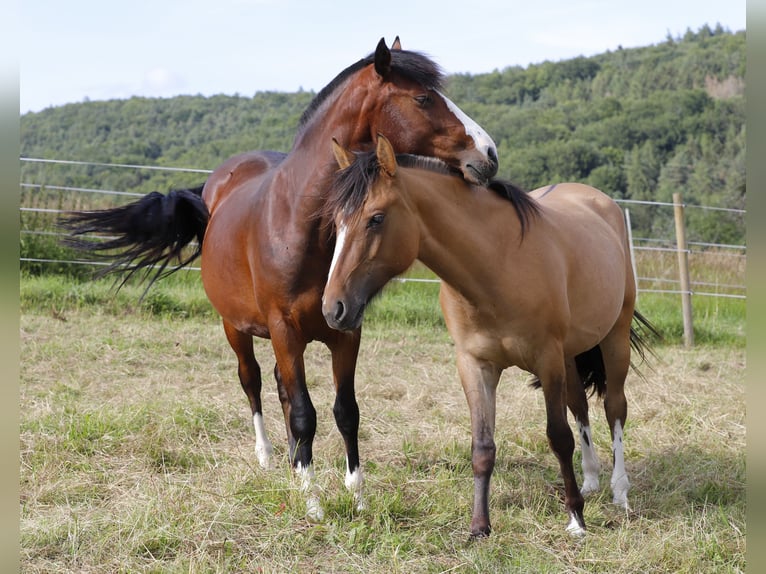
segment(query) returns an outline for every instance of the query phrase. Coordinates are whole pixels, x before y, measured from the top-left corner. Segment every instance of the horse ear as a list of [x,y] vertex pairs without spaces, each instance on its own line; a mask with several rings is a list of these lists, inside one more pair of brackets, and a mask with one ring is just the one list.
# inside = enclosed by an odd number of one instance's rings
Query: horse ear
[[340,169],[345,169],[349,167],[355,160],[355,155],[349,150],[340,145],[336,139],[332,137],[332,142],[333,152]]
[[402,50],[401,42],[399,36],[397,35],[393,43],[392,42],[391,50]]
[[391,54],[385,43],[385,39],[381,38],[376,48],[374,59],[374,64],[376,72],[383,78],[387,77],[391,70]]
[[378,132],[378,139],[376,149],[376,155],[380,166],[389,177],[393,177],[395,175],[397,166],[395,153],[391,144],[387,138]]

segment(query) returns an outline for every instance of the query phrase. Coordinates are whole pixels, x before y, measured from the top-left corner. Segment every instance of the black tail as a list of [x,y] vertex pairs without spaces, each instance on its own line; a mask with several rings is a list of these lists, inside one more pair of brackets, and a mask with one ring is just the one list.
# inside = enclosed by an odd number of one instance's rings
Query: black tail
[[[589,397],[595,392],[599,398],[603,396],[606,390],[606,376],[602,353],[598,345],[574,357],[577,371],[586,393],[590,390]],[[535,376],[529,384],[534,388],[541,388],[541,383],[539,378]]]
[[[143,280],[149,278],[148,288],[156,280],[181,268],[200,256],[209,213],[201,197],[203,185],[190,189],[174,190],[165,195],[158,192],[153,192],[130,204],[108,210],[71,212],[61,220],[60,225],[70,233],[63,244],[111,262],[98,275],[114,272],[126,273],[120,287],[138,271],[144,271]],[[196,249],[184,258],[184,250],[195,238],[197,242]],[[83,234],[102,234],[109,237],[103,240],[82,238]],[[175,266],[166,271],[167,265],[176,261]]]
[[[650,338],[656,341],[662,341],[663,337],[660,331],[644,316],[638,311],[634,309],[633,320],[634,326],[631,327],[630,334],[630,339],[631,347],[639,357],[641,363],[647,362],[647,354],[658,361],[658,357],[648,342]],[[639,376],[643,376],[636,363],[631,360],[631,367]]]
[[[575,362],[578,373],[585,389],[591,389],[591,395],[595,392],[599,397],[603,396],[606,390],[606,376],[602,353],[598,345],[580,354],[575,357]],[[657,358],[649,343],[648,339],[663,340],[662,336],[658,329],[648,321],[648,319],[639,312],[634,309],[633,320],[635,326],[631,326],[630,333],[630,341],[631,347],[639,357],[641,363],[646,362],[647,354]],[[631,360],[631,367],[639,376],[644,377],[636,363]],[[530,384],[536,389],[542,385],[536,376]]]
[[598,397],[602,397],[606,390],[606,375],[601,348],[598,345],[574,357],[577,370],[586,392],[590,389],[590,396],[595,392]]

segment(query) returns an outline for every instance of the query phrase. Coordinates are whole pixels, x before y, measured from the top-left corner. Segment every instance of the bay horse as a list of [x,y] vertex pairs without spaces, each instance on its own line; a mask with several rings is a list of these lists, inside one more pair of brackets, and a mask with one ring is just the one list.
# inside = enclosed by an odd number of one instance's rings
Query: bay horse
[[[544,395],[549,444],[558,459],[563,480],[569,533],[584,534],[583,499],[573,468],[574,437],[567,421],[567,405],[574,414],[581,438],[586,491],[598,488],[598,459],[593,447],[588,417],[587,386],[594,385],[605,397],[604,405],[613,443],[614,467],[611,482],[615,503],[627,507],[628,479],[624,464],[623,433],[627,412],[624,384],[631,360],[631,345],[644,357],[646,343],[641,334],[654,329],[634,308],[636,290],[622,213],[616,203],[597,189],[577,183],[561,183],[525,193],[506,181],[494,180],[485,188],[452,176],[439,160],[395,155],[391,144],[381,134],[375,152],[355,154],[334,142],[339,169],[323,213],[336,219],[337,237],[331,268],[323,297],[323,313],[332,328],[355,331],[361,325],[366,307],[387,282],[419,259],[442,279],[439,301],[457,353],[457,368],[471,414],[474,503],[470,534],[483,537],[491,532],[488,502],[489,484],[495,461],[494,437],[497,387],[502,370],[514,365],[535,375]],[[631,326],[635,318],[642,332]]]
[[[377,133],[385,133],[397,150],[439,157],[469,181],[483,182],[497,172],[497,148],[487,133],[441,92],[444,76],[438,65],[421,53],[403,50],[397,37],[390,50],[382,38],[373,53],[345,69],[319,92],[302,115],[290,153],[255,151],[234,156],[215,169],[204,185],[192,190],[175,190],[166,195],[154,192],[131,204],[113,209],[74,213],[64,222],[76,247],[112,257],[111,270],[128,273],[148,272],[155,281],[171,262],[180,262],[171,272],[201,255],[201,276],[207,296],[222,318],[226,338],[237,356],[239,380],[251,406],[258,461],[264,468],[272,466],[273,449],[263,425],[261,394],[261,370],[253,351],[253,336],[271,339],[276,361],[274,372],[288,436],[290,462],[301,477],[309,518],[321,520],[323,512],[313,488],[312,445],[316,429],[316,413],[306,385],[303,352],[310,341],[322,341],[330,350],[336,397],[332,411],[346,447],[346,486],[354,492],[358,508],[362,508],[362,477],[358,448],[359,411],[354,392],[354,375],[360,341],[361,329],[342,332],[329,328],[321,313],[321,297],[333,253],[334,235],[331,226],[313,217],[326,198],[323,175],[335,169],[331,144],[333,137],[352,147],[371,147]],[[108,233],[113,239],[101,242],[78,239],[83,233]],[[196,238],[199,248],[188,256],[184,248]]]

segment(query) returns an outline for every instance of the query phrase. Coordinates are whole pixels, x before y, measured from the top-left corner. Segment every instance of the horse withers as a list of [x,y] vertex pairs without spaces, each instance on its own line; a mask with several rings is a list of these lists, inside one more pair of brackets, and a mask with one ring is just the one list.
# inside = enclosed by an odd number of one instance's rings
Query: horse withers
[[615,502],[626,507],[629,483],[624,463],[623,434],[627,413],[624,385],[630,364],[632,342],[643,356],[644,344],[631,322],[649,325],[634,309],[636,291],[623,216],[615,201],[590,186],[566,182],[527,194],[507,182],[494,180],[486,187],[472,185],[450,174],[440,161],[396,155],[388,140],[380,135],[376,151],[356,155],[335,143],[336,157],[340,167],[325,209],[336,221],[338,239],[323,299],[323,311],[328,324],[339,330],[359,329],[368,303],[388,281],[405,270],[418,258],[441,278],[440,302],[457,354],[457,368],[470,410],[472,434],[472,462],[475,485],[471,532],[475,537],[490,534],[489,484],[495,461],[494,437],[497,387],[502,370],[515,365],[537,376],[544,395],[549,443],[559,462],[569,519],[567,530],[574,534],[584,534],[583,499],[573,468],[574,437],[567,421],[566,406],[574,413],[582,439],[585,482],[591,490],[598,487],[598,462],[590,435],[586,384],[596,382],[605,394],[605,409],[613,441],[614,467],[611,483]]
[[[313,445],[317,416],[306,385],[303,352],[310,341],[321,341],[330,349],[336,397],[333,412],[347,451],[346,485],[353,490],[361,507],[362,478],[358,448],[359,412],[354,389],[354,375],[360,341],[360,328],[343,333],[328,327],[321,312],[321,297],[332,256],[335,237],[331,223],[314,217],[326,199],[325,177],[335,169],[331,144],[332,137],[353,148],[371,148],[378,132],[385,134],[397,151],[437,156],[468,181],[483,182],[497,173],[497,149],[487,133],[441,93],[444,75],[434,62],[422,54],[401,49],[398,37],[390,50],[382,39],[373,53],[345,69],[317,94],[301,117],[291,152],[254,151],[238,155],[221,164],[200,188],[163,195],[155,192],[135,202],[116,209],[72,214],[67,222],[75,237],[96,231],[113,237],[105,242],[77,241],[76,246],[114,258],[110,269],[130,274],[159,266],[158,274],[185,253],[189,243],[197,237],[200,247],[181,263],[188,263],[201,253],[201,273],[206,294],[222,318],[226,338],[237,356],[239,380],[251,406],[258,461],[265,467],[272,466],[273,450],[263,423],[261,395],[262,379],[260,366],[254,355],[253,336],[270,338],[276,359],[274,372],[285,421],[291,463],[299,473],[307,490],[311,490]],[[307,500],[308,516],[317,519],[323,515],[316,494]]]

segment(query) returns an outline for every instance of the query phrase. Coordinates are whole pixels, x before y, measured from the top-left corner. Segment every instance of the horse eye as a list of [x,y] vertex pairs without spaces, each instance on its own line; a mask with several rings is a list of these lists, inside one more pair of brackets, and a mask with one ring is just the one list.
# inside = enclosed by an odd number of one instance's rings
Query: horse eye
[[423,94],[421,95],[415,96],[414,100],[415,99],[419,106],[423,107],[427,107],[431,105],[433,101],[432,97],[428,94]]
[[367,224],[367,229],[372,228],[380,226],[383,222],[385,218],[385,215],[381,213],[377,213],[370,218]]

